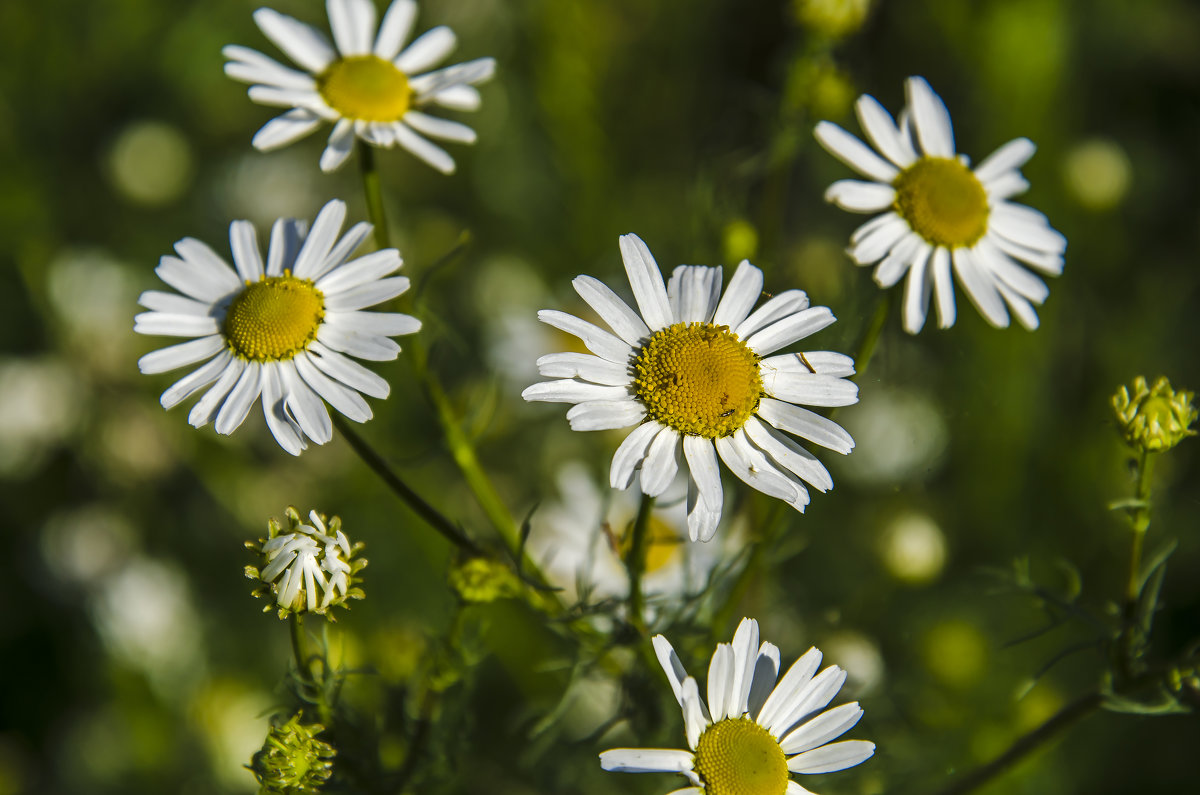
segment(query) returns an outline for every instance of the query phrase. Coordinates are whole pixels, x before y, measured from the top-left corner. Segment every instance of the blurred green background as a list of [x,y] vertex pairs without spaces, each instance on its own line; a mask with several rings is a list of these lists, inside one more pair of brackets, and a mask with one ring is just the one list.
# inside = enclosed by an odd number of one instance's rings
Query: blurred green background
[[[860,3],[601,0],[425,0],[417,29],[448,23],[459,34],[458,60],[490,55],[500,64],[473,124],[478,145],[452,148],[459,172],[447,179],[399,150],[379,154],[395,241],[413,278],[432,362],[465,414],[483,459],[517,517],[556,496],[555,473],[570,460],[603,474],[619,435],[570,433],[561,406],[523,403],[519,390],[537,379],[533,360],[564,342],[533,320],[539,307],[581,311],[568,280],[581,272],[623,285],[616,236],[636,231],[664,265],[753,262],[765,270],[767,291],[801,287],[840,318],[810,346],[852,353],[882,293],[841,251],[859,220],[823,203],[825,186],[851,174],[813,142],[812,124],[826,118],[858,131],[849,110],[860,92],[898,111],[905,77],[923,74],[951,109],[958,147],[976,160],[1021,135],[1038,143],[1025,198],[1069,238],[1066,272],[1052,284],[1039,331],[992,330],[965,304],[954,329],[907,337],[892,316],[862,385],[861,403],[838,414],[859,445],[845,461],[825,452],[837,486],[786,523],[763,554],[763,570],[708,632],[680,636],[695,674],[742,614],[757,617],[788,663],[814,643],[852,674],[843,696],[861,700],[867,715],[851,736],[876,741],[877,756],[857,769],[801,782],[824,795],[933,792],[950,775],[985,761],[1096,682],[1103,663],[1092,650],[1068,656],[1030,688],[1030,676],[1087,633],[1067,626],[1028,643],[1009,645],[1045,622],[1037,604],[986,573],[1027,557],[1036,578],[1058,588],[1070,566],[1082,576],[1081,604],[1102,615],[1123,581],[1129,538],[1107,503],[1131,493],[1127,457],[1110,422],[1109,395],[1137,374],[1169,376],[1177,387],[1199,387],[1200,6],[1186,0],[883,0],[845,37],[819,13]],[[316,167],[325,132],[271,155],[250,149],[251,134],[272,115],[222,74],[221,46],[236,42],[278,56],[251,22],[255,2],[7,1],[0,10],[0,502],[9,561],[0,584],[0,793],[251,793],[246,761],[260,745],[289,657],[286,627],[250,598],[243,545],[289,504],[341,515],[351,538],[367,542],[366,598],[338,621],[335,645],[361,674],[355,697],[399,727],[412,705],[393,699],[453,612],[444,577],[449,549],[392,498],[339,438],[294,460],[278,449],[257,413],[230,439],[188,427],[183,409],[164,413],[156,399],[173,378],[139,376],[136,357],[167,343],[131,333],[138,292],[159,286],[152,268],[178,238],[194,235],[226,253],[229,220],[312,216],[330,197],[347,199],[352,219],[366,218],[354,162],[330,177]],[[587,689],[548,732],[534,731],[562,697],[569,651],[537,612],[512,603],[470,609],[487,657],[448,695],[424,792],[663,793],[679,785],[668,776],[603,774],[595,754],[616,744],[681,747],[682,724],[660,671],[630,674],[647,695],[640,720],[597,738],[593,729],[616,709],[611,685]],[[1196,716],[1146,717],[1098,713],[986,791],[992,793],[1177,793],[1200,787],[1193,754],[1200,737]],[[374,444],[431,500],[482,537],[487,525],[454,470],[406,356],[375,367],[393,386],[367,430]],[[1156,642],[1169,654],[1200,635],[1199,443],[1187,442],[1159,463],[1151,547],[1177,537]],[[775,507],[737,483],[731,505],[761,528]],[[279,0],[273,7],[324,28],[323,3]],[[462,256],[430,269],[467,229],[472,239]],[[405,738],[384,727],[384,753],[403,757]]]

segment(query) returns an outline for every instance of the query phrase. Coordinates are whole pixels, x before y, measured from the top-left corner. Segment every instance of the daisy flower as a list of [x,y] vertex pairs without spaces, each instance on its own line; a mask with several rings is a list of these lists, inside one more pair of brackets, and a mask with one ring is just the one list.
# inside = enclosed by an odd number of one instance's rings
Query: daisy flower
[[911,334],[919,333],[926,320],[931,294],[936,297],[940,327],[947,328],[955,323],[954,277],[986,320],[995,327],[1008,327],[1010,310],[1021,324],[1031,330],[1039,326],[1034,304],[1040,305],[1050,293],[1046,283],[1028,268],[1053,277],[1062,273],[1066,238],[1050,226],[1044,214],[1008,199],[1030,187],[1018,170],[1035,152],[1034,143],[1022,137],[1004,144],[972,171],[965,156],[956,154],[950,117],[943,102],[922,77],[910,77],[906,84],[908,105],[897,123],[873,97],[863,94],[856,103],[857,117],[877,152],[835,124],[823,120],[814,128],[817,139],[827,150],[871,181],[841,180],[827,188],[826,199],[844,209],[862,213],[881,213],[853,232],[848,252],[858,265],[878,264],[873,277],[882,288],[893,287],[907,274],[902,325]]
[[856,701],[824,711],[846,680],[846,672],[835,665],[817,673],[823,654],[813,647],[795,662],[777,683],[781,654],[770,642],[759,644],[758,622],[748,618],[741,621],[731,644],[719,644],[710,662],[707,686],[707,705],[700,694],[697,680],[687,674],[670,643],[661,635],[653,638],[654,649],[682,709],[689,750],[663,749],[612,749],[600,754],[601,766],[607,771],[680,773],[693,785],[675,790],[669,795],[813,795],[789,777],[789,773],[814,774],[843,770],[863,762],[874,754],[875,744],[860,739],[829,743],[853,727],[864,713]]
[[802,511],[810,500],[805,482],[823,492],[833,486],[826,467],[783,431],[844,454],[855,444],[846,431],[828,419],[797,405],[842,406],[857,402],[857,386],[844,378],[854,373],[852,358],[832,352],[771,354],[832,324],[835,318],[827,307],[811,307],[803,290],[785,290],[751,312],[762,292],[763,272],[743,260],[722,296],[722,268],[684,265],[675,269],[667,286],[646,244],[634,234],[620,238],[622,256],[640,315],[598,279],[583,274],[573,281],[574,288],[613,332],[558,310],[540,310],[539,320],[580,338],[593,354],[559,353],[541,357],[537,363],[541,375],[558,379],[529,386],[522,394],[526,400],[574,403],[566,415],[574,431],[601,430],[636,426],[616,451],[609,474],[612,488],[628,489],[640,469],[640,490],[653,498],[663,493],[678,472],[681,447],[688,476],[688,529],[692,541],[712,538],[721,517],[723,497],[717,456],[745,483]]
[[[612,598],[624,599],[629,594],[629,580],[622,556],[638,511],[638,499],[631,493],[602,489],[582,462],[572,460],[560,468],[557,479],[559,498],[537,512],[528,542],[529,553],[550,582],[573,599],[586,592],[593,601]],[[701,590],[722,556],[722,547],[733,549],[737,534],[728,534],[720,544],[689,545],[683,483],[678,480],[653,507],[650,518],[648,549],[641,588],[648,598],[648,613],[661,605],[679,604],[682,599]]]
[[427,71],[442,62],[456,46],[456,35],[445,25],[431,29],[404,47],[418,12],[415,0],[394,0],[376,31],[376,10],[372,0],[327,0],[327,10],[334,40],[332,44],[321,31],[269,8],[259,8],[253,16],[262,33],[304,71],[292,69],[250,48],[234,45],[224,47],[226,75],[250,84],[249,99],[263,105],[292,108],[264,125],[253,138],[253,145],[264,152],[283,147],[307,135],[327,120],[334,125],[319,163],[322,171],[333,171],[347,159],[356,137],[374,146],[391,147],[398,144],[443,173],[452,173],[456,165],[450,155],[424,136],[460,143],[474,143],[476,133],[466,125],[427,114],[420,109],[435,105],[458,110],[477,110],[481,99],[474,85],[492,77],[496,65],[493,58],[482,58],[432,71]]
[[254,226],[248,221],[233,221],[229,231],[235,269],[206,244],[189,237],[174,244],[177,256],[163,256],[156,272],[163,281],[183,294],[150,290],[143,293],[138,302],[150,311],[135,316],[135,333],[197,338],[149,353],[139,360],[140,371],[150,375],[204,362],[164,392],[160,401],[167,410],[209,386],[189,413],[188,422],[198,428],[214,421],[217,433],[230,434],[241,425],[260,394],[267,425],[282,448],[296,456],[306,447],[305,437],[321,445],[332,437],[332,423],[322,399],[356,423],[368,421],[373,413],[360,393],[383,399],[389,394],[388,382],[348,357],[379,361],[395,359],[401,347],[388,337],[417,332],[421,322],[406,314],[360,311],[404,293],[410,284],[405,276],[389,276],[403,265],[396,249],[385,249],[351,260],[351,253],[371,234],[372,225],[360,222],[339,238],[346,212],[345,203],[334,199],[324,206],[307,235],[305,222],[280,218],[272,228],[266,261],[262,259]]

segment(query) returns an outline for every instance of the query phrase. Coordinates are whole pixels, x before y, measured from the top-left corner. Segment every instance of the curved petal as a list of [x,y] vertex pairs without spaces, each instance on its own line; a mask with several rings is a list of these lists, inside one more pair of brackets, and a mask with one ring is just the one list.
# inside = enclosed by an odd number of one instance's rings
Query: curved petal
[[828,151],[847,165],[863,174],[883,183],[891,183],[899,174],[898,168],[881,158],[858,138],[837,125],[827,121],[821,121],[814,127],[814,134],[821,145]]
[[674,322],[671,307],[661,273],[656,262],[645,243],[637,235],[628,234],[620,237],[619,244],[627,275],[642,317],[651,331],[657,331],[669,326]]
[[760,269],[750,264],[748,260],[742,260],[718,305],[712,320],[714,325],[735,329],[744,322],[762,293],[763,283],[763,274]]
[[647,455],[650,444],[664,426],[654,421],[650,421],[635,428],[622,442],[614,454],[610,470],[610,487],[618,489],[627,489],[631,484],[635,473]]
[[925,153],[937,157],[951,158],[955,156],[955,152],[952,125],[948,111],[942,100],[931,88],[923,77],[910,77],[906,83],[908,106],[912,110],[913,122],[920,145]]
[[712,441],[698,436],[684,435],[683,446],[690,482],[688,497],[688,519],[689,535],[692,541],[709,541],[715,533],[721,517],[723,506],[723,494],[716,451]]

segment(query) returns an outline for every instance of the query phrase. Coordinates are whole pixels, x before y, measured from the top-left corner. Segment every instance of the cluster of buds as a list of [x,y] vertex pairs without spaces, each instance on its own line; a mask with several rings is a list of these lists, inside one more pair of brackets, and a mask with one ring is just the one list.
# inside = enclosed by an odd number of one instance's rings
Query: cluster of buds
[[261,583],[253,592],[256,597],[272,596],[272,603],[263,608],[265,613],[276,606],[281,620],[292,613],[318,613],[334,619],[327,611],[334,606],[346,606],[347,599],[361,599],[365,594],[355,585],[361,581],[356,575],[367,565],[367,560],[356,556],[364,544],[358,543],[351,545],[341,528],[341,520],[335,516],[328,520],[314,510],[309,513],[309,523],[304,522],[294,507],[288,507],[285,512],[287,523],[286,528],[273,518],[269,521],[268,538],[246,543],[246,547],[262,557],[261,567],[245,566],[246,576]]
[[1197,434],[1189,427],[1197,418],[1197,411],[1192,403],[1193,393],[1185,390],[1174,390],[1166,377],[1159,377],[1151,388],[1144,377],[1138,375],[1129,387],[1123,385],[1112,399],[1120,432],[1127,443],[1136,450],[1144,452],[1160,452],[1169,450],[1185,438]]
[[270,729],[262,749],[253,756],[250,768],[260,783],[259,795],[290,795],[319,792],[333,772],[332,760],[336,754],[335,747],[315,738],[326,728],[320,724],[301,724],[302,713],[298,713],[285,723]]

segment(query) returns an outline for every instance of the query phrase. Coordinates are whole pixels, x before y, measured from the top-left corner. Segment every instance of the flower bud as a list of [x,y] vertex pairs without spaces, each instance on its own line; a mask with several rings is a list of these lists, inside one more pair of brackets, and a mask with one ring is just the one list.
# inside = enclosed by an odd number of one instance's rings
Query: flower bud
[[1127,443],[1136,450],[1147,452],[1160,452],[1169,450],[1185,438],[1197,434],[1188,427],[1197,419],[1197,411],[1192,402],[1193,393],[1185,390],[1173,390],[1167,378],[1160,376],[1149,389],[1145,377],[1137,376],[1129,387],[1123,385],[1112,399],[1120,432]]
[[319,792],[332,773],[332,760],[337,753],[334,747],[315,738],[326,728],[319,724],[302,724],[302,711],[283,724],[270,729],[262,749],[253,756],[250,768],[260,783],[259,795],[289,795]]

